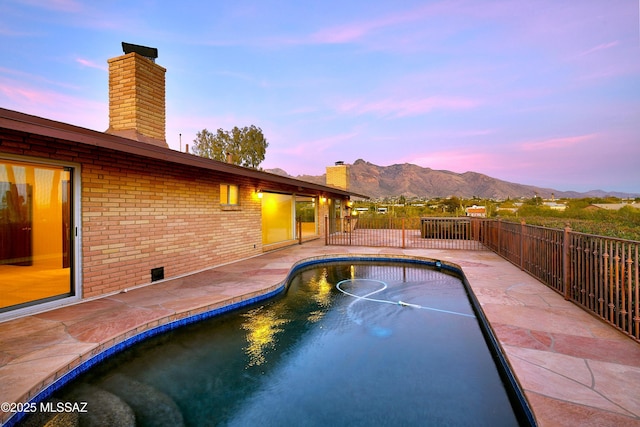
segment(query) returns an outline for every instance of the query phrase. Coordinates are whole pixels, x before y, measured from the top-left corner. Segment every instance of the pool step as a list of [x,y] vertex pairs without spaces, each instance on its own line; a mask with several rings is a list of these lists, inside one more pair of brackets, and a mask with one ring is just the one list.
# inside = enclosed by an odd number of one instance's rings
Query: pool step
[[[109,426],[136,427],[136,418],[133,410],[124,400],[112,393],[99,387],[87,384],[81,384],[69,395],[64,396],[64,401],[69,402],[86,402],[86,412],[79,414],[78,420],[76,425],[91,426]],[[60,424],[48,424],[54,426],[62,425]],[[73,424],[61,424],[66,425],[72,426]]]
[[101,388],[117,396],[121,399],[133,410],[138,426],[153,427],[180,427],[185,425],[183,417],[179,408],[172,398],[163,392],[150,385],[141,382],[122,374],[115,374],[108,377],[97,385]]
[[52,398],[45,403],[53,408],[57,407],[58,403],[86,403],[86,412],[37,412],[26,417],[21,423],[21,427],[67,427],[90,426],[145,427],[180,427],[185,425],[181,411],[172,398],[154,387],[121,374],[114,374],[96,385],[86,383],[77,385],[72,392],[63,396],[62,399]]
[[[26,416],[19,425],[22,427],[75,427],[79,426],[79,413],[75,412],[61,412],[57,413],[44,411],[37,411]],[[64,401],[58,399],[53,398],[46,401],[55,407]]]
[[[136,420],[134,412],[128,404],[117,396],[101,388],[84,383],[77,386],[72,393],[65,395],[62,399],[54,398],[49,399],[42,403],[53,409],[48,411],[38,411],[28,415],[19,425],[23,427],[66,427],[91,426],[103,426],[136,427]],[[58,412],[58,404],[86,402],[86,412],[70,411],[65,411],[64,408]]]

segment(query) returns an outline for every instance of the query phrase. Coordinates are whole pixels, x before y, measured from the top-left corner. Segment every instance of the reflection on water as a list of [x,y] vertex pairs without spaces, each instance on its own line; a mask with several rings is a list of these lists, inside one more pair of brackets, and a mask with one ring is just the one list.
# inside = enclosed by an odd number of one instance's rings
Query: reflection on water
[[[290,323],[295,315],[285,310],[275,310],[274,307],[267,308],[263,306],[251,310],[241,316],[246,320],[242,323],[241,328],[246,331],[246,346],[244,350],[249,359],[246,367],[259,366],[267,362],[267,352],[277,349],[278,341],[278,334],[284,331],[283,325]],[[325,316],[330,306],[335,284],[329,277],[328,268],[321,268],[307,272],[306,284],[305,296],[298,300],[302,304],[306,298],[309,309],[306,320],[311,323],[317,323]]]
[[312,292],[314,292],[313,297],[314,301],[318,303],[321,307],[326,308],[330,306],[331,293],[333,288],[333,284],[329,283],[327,279],[327,269],[323,268],[319,277],[312,277],[309,283],[309,287]]
[[[153,338],[122,353],[55,396],[63,401],[93,401],[91,414],[80,414],[84,418],[111,416],[115,411],[101,400],[109,392],[111,401],[122,400],[136,412],[149,413],[158,421],[169,419],[157,409],[171,407],[182,415],[186,426],[272,426],[437,425],[512,426],[518,424],[476,318],[451,314],[451,312],[474,314],[462,283],[458,277],[417,265],[369,263],[361,262],[312,266],[295,274],[284,293],[273,299]],[[361,296],[374,291],[383,283],[387,287],[374,295],[376,300],[408,302],[412,305],[388,304],[347,295],[335,288],[340,281],[348,282],[354,295]],[[127,393],[131,384],[144,384],[143,393]],[[441,311],[418,309],[429,306]],[[100,425],[123,425],[113,422]]]
[[326,313],[326,309],[330,307],[331,303],[331,296],[333,285],[327,280],[328,273],[326,268],[322,268],[318,276],[313,276],[309,281],[309,290],[311,293],[311,297],[318,305],[322,309],[311,311],[307,319],[310,323],[315,323],[321,320]]
[[278,318],[278,315],[272,310],[267,309],[260,307],[241,315],[246,319],[241,328],[247,331],[246,337],[247,345],[244,350],[249,357],[248,366],[258,366],[265,362],[265,354],[267,350],[275,348],[277,340],[276,335],[284,330],[280,327],[290,321],[288,319]]

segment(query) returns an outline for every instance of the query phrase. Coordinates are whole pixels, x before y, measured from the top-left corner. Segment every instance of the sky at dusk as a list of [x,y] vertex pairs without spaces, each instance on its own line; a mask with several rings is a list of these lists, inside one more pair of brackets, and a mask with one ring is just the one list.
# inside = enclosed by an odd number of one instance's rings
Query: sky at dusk
[[192,143],[198,131],[255,125],[261,128],[269,143],[263,168],[282,168],[291,175],[324,173],[325,167],[339,160],[351,163],[360,158],[381,166],[404,163],[457,172],[474,171],[507,181],[563,190],[585,191],[595,189],[640,193],[640,21],[638,0],[562,0],[312,1],[157,1],[1,0],[0,5],[0,107],[102,131],[108,128],[108,59],[122,55],[121,41],[158,48],[157,63],[166,69],[167,142],[173,150]]

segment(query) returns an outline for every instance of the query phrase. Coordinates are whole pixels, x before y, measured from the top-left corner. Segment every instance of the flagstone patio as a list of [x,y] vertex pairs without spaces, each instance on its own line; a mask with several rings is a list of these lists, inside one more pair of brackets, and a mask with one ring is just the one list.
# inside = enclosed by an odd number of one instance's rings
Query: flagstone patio
[[[0,323],[0,402],[26,402],[61,376],[91,357],[127,338],[156,326],[256,296],[278,288],[294,264],[305,259],[347,254],[416,256],[442,260],[459,265],[464,272],[502,346],[540,426],[640,426],[640,344],[571,303],[527,274],[492,252],[482,251],[324,246],[323,241],[317,240],[183,277],[163,281],[152,285],[54,310]],[[0,422],[7,422],[12,413],[0,412]]]

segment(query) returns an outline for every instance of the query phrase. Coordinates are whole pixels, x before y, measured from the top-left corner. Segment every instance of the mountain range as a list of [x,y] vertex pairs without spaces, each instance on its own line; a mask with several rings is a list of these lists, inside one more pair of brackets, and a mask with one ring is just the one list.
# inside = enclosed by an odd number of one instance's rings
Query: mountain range
[[[474,172],[457,173],[444,170],[436,170],[406,163],[387,166],[379,166],[358,158],[350,167],[350,186],[349,190],[359,194],[366,195],[373,199],[398,196],[425,198],[445,197],[454,196],[462,198],[470,198],[474,197],[492,199],[523,198],[531,198],[537,195],[543,198],[575,198],[612,196],[622,198],[637,197],[637,194],[596,190],[586,192],[564,191],[509,182]],[[318,176],[300,175],[293,178],[318,184],[326,184],[326,175]],[[291,177],[287,172],[281,169],[267,169],[266,172]]]

